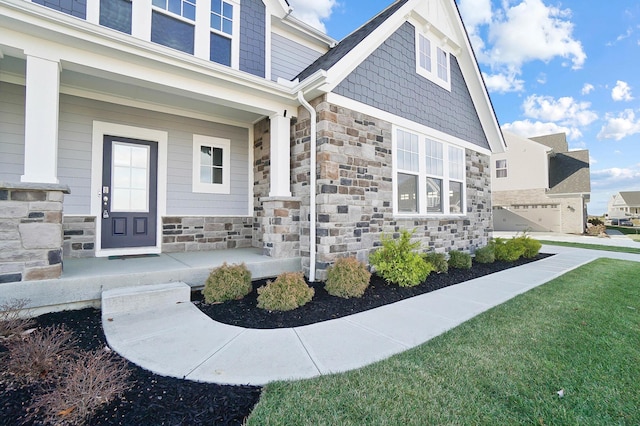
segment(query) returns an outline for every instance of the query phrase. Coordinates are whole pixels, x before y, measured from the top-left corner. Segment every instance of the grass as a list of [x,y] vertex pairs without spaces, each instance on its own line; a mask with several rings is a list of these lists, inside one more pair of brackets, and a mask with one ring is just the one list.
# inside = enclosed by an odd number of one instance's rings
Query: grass
[[616,230],[620,232],[625,235],[638,235],[640,230],[640,228],[638,227],[615,226],[613,226],[609,225],[609,226],[605,227],[609,230]]
[[[640,289],[637,278],[640,274],[640,263],[606,259],[599,259],[493,309],[422,345],[381,362],[347,373],[294,382],[278,382],[267,385],[259,402],[248,421],[248,425],[341,425],[510,424],[544,425],[549,424],[640,424],[640,337]],[[561,389],[565,390],[563,399],[556,394]]]
[[640,254],[640,248],[626,247],[592,244],[579,243],[567,242],[544,240],[539,240],[542,244],[585,249],[625,253],[636,254]]

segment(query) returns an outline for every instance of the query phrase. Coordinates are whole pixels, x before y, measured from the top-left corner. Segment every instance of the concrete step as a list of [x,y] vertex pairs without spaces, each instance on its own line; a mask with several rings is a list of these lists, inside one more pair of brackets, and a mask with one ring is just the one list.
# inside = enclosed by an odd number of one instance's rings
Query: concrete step
[[183,282],[173,282],[169,283],[118,288],[103,291],[101,301],[102,317],[131,312],[137,312],[154,309],[159,309],[180,303],[190,302],[190,297],[191,289],[189,285]]

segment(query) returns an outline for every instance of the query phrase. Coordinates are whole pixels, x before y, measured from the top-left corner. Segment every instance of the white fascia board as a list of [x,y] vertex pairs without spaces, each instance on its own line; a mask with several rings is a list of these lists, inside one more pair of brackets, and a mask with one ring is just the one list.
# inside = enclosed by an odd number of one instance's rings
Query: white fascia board
[[85,72],[89,69],[123,76],[198,94],[203,94],[265,112],[278,112],[285,106],[290,108],[297,105],[296,94],[291,89],[260,77],[197,58],[191,55],[89,23],[79,19],[21,0],[8,0],[0,5],[0,23],[4,28],[1,43],[29,54],[47,57],[54,55],[59,59],[65,69],[82,68]]
[[426,134],[452,145],[467,149],[486,155],[492,155],[490,150],[471,143],[451,135],[413,121],[359,102],[334,93],[327,93],[327,102],[339,106],[386,121],[394,125],[422,134]]

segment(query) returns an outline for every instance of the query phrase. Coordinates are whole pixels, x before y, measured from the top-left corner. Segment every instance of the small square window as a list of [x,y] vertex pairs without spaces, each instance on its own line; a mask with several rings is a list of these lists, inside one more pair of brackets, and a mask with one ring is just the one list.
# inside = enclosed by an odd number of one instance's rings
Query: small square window
[[501,160],[496,160],[496,178],[506,178],[507,176],[507,161],[508,160],[505,159]]
[[437,52],[438,74],[438,78],[445,82],[449,82],[449,72],[448,55],[445,51],[440,48],[437,48]]
[[420,75],[443,88],[449,91],[451,90],[450,75],[450,55],[446,46],[439,47],[438,44],[443,42],[433,34],[424,34],[416,30],[415,44],[416,58],[416,72]]
[[230,140],[204,136],[200,135],[194,135],[193,142],[193,183],[192,181],[193,192],[212,193],[229,193],[230,189]]

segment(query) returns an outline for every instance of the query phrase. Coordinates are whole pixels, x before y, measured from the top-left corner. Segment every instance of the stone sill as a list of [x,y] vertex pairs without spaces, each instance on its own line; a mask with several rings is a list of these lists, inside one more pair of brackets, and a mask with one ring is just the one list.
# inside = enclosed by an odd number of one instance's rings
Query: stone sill
[[282,201],[287,201],[300,202],[302,201],[301,197],[283,196],[276,196],[274,197],[261,197],[259,198],[259,202],[263,202]]
[[65,194],[70,194],[70,188],[67,186],[69,185],[59,184],[37,183],[9,182],[0,181],[0,189],[7,190],[13,190],[36,191],[59,191]]

